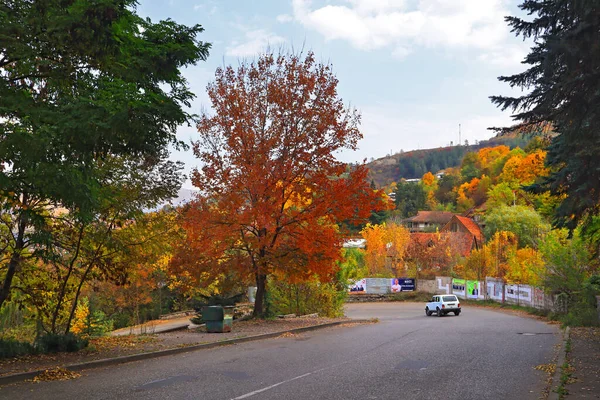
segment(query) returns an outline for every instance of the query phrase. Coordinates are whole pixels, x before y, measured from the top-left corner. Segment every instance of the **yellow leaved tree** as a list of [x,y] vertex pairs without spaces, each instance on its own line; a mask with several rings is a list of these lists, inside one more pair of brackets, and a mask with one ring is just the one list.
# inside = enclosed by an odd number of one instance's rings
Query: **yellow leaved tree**
[[371,276],[378,276],[389,277],[398,276],[398,270],[403,264],[406,252],[410,239],[410,233],[406,228],[398,224],[393,223],[385,224],[377,225],[368,224],[361,232],[362,237],[366,240],[365,258],[365,262]]

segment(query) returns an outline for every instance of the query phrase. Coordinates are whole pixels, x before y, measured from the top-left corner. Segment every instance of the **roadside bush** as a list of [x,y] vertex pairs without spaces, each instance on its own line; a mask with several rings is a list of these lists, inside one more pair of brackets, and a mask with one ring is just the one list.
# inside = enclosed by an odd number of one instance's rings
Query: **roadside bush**
[[19,341],[12,339],[0,339],[0,359],[10,358],[22,356],[36,353],[36,348],[29,343]]
[[49,333],[39,336],[35,343],[35,347],[42,353],[71,352],[75,352],[87,347],[89,343],[87,339],[83,339],[71,333],[65,335]]
[[584,305],[577,305],[571,310],[566,314],[562,314],[558,316],[558,320],[565,326],[584,326],[588,327],[593,326],[599,326],[600,324],[598,317],[598,313],[596,308]]
[[338,290],[334,283],[323,283],[315,279],[310,281],[296,284],[272,280],[268,283],[268,290],[269,312],[271,315],[290,314],[303,315],[317,313],[321,316],[332,317],[338,317],[343,315],[343,306],[346,292]]
[[101,336],[113,330],[114,325],[112,320],[107,319],[105,313],[100,310],[92,310],[88,299],[84,296],[76,307],[75,318],[71,327],[71,332],[82,337],[90,337]]

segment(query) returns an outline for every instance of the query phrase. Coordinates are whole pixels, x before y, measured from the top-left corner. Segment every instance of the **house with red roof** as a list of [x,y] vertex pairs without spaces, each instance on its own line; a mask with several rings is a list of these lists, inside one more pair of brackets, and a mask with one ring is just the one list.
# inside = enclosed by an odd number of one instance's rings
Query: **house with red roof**
[[403,220],[402,223],[408,228],[410,232],[434,232],[439,230],[449,222],[455,214],[451,212],[443,211],[418,211],[417,215]]
[[468,257],[473,250],[481,248],[484,239],[482,231],[478,224],[469,218],[452,214],[451,218],[436,232],[412,232],[406,254],[407,267],[418,267],[418,275],[430,278],[440,274],[448,274],[455,262],[462,257]]
[[466,249],[464,249],[466,254],[470,254],[471,250],[481,248],[484,240],[484,235],[479,225],[471,219],[463,216],[454,215],[447,224],[443,226],[440,232],[451,232],[465,237],[459,240],[463,243],[463,247],[468,247],[468,253]]

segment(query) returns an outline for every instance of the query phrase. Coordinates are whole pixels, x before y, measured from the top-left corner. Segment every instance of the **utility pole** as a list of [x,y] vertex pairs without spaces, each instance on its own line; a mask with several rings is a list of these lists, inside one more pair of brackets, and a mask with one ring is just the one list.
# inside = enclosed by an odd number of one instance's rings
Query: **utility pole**
[[461,125],[459,122],[459,139],[458,143],[460,146],[462,142],[461,141]]

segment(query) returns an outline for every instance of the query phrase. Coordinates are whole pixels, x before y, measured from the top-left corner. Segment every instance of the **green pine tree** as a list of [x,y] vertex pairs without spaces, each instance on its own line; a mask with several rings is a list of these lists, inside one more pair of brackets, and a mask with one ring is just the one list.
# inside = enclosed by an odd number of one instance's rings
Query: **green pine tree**
[[520,123],[519,128],[535,131],[540,124],[551,123],[557,133],[550,144],[547,161],[552,170],[551,175],[542,183],[529,189],[536,191],[550,190],[553,195],[566,196],[556,211],[554,225],[567,227],[572,231],[580,222],[589,223],[592,217],[600,212],[600,98],[600,5],[597,0],[526,0],[519,7],[532,17],[527,20],[516,17],[507,17],[506,20],[516,34],[533,40],[535,44],[523,62],[530,67],[525,71],[516,75],[499,77],[500,81],[525,90],[526,94],[519,97],[492,96],[490,100],[504,110],[509,108],[514,114],[514,119]]

